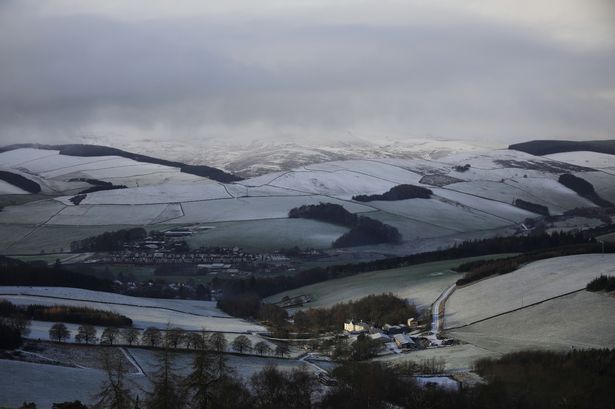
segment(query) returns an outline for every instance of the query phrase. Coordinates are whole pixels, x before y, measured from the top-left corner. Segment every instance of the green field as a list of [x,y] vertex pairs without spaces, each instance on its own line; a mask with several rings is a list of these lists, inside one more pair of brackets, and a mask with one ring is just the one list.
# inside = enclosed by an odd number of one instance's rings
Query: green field
[[312,307],[327,307],[337,303],[360,298],[371,294],[392,293],[400,297],[409,299],[419,306],[430,306],[443,291],[461,277],[461,274],[455,272],[451,269],[463,263],[481,259],[510,257],[512,253],[458,259],[434,262],[387,270],[380,270],[322,282],[277,294],[266,299],[269,302],[276,302],[285,296],[291,297],[306,294],[310,295],[314,301],[304,306],[307,308]]

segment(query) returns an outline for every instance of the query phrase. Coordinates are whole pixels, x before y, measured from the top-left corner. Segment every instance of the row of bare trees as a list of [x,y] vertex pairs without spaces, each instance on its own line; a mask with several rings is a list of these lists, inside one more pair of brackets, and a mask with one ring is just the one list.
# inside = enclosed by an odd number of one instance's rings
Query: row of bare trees
[[[121,343],[132,346],[137,345],[152,347],[162,347],[174,349],[184,348],[189,349],[198,349],[203,348],[203,334],[199,332],[186,331],[178,327],[172,327],[165,330],[161,330],[155,327],[149,327],[142,331],[132,327],[122,328],[108,327],[103,329],[99,339],[97,327],[90,325],[80,325],[74,335],[75,343],[115,345]],[[230,344],[231,351],[242,353],[255,353],[262,356],[275,354],[282,357],[288,354],[288,347],[284,344],[278,345],[274,350],[266,341],[260,341],[254,344],[246,335],[238,335]],[[49,331],[49,339],[62,343],[71,338],[71,332],[64,323],[54,323]],[[229,352],[229,344],[223,333],[214,332],[207,336],[209,346],[218,352]]]

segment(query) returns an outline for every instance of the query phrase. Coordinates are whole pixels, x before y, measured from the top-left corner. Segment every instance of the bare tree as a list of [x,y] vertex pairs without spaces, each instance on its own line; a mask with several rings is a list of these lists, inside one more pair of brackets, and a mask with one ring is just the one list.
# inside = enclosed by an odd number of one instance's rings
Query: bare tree
[[275,350],[275,355],[283,357],[289,354],[289,349],[288,345],[283,343],[283,344],[278,344]]
[[176,349],[182,342],[184,338],[185,332],[182,328],[177,327],[173,327],[167,329],[165,333],[165,343],[169,346]]
[[272,348],[265,342],[264,341],[260,341],[255,344],[254,349],[255,352],[262,356],[262,355],[269,354],[272,352]]
[[215,332],[209,336],[209,344],[212,350],[216,352],[221,353],[226,351],[228,347],[228,342],[223,334],[219,332]]
[[26,336],[30,333],[30,329],[31,321],[24,316],[26,315],[21,314],[17,314],[9,317],[2,317],[2,323],[14,329],[20,333],[22,337]]
[[96,337],[97,331],[95,327],[91,325],[82,325],[78,327],[77,335],[75,333],[75,340],[78,344],[83,342],[87,344],[96,342]]
[[199,349],[204,347],[203,342],[207,342],[207,339],[204,340],[200,333],[190,332],[186,332],[183,337],[183,342],[186,348],[191,349],[191,348],[195,349]]
[[137,343],[139,339],[139,330],[133,327],[128,327],[121,330],[121,335],[125,342],[129,344],[131,346],[135,343]]
[[70,332],[64,323],[54,323],[49,330],[49,338],[58,342],[63,342],[70,337]]
[[155,327],[149,327],[144,330],[142,337],[142,343],[153,347],[158,346],[161,342],[162,338],[161,333],[159,329]]
[[240,353],[247,352],[249,352],[252,348],[252,343],[249,338],[244,335],[240,335],[234,339],[231,345],[233,349]]
[[109,327],[104,329],[102,333],[100,342],[104,344],[106,344],[113,345],[115,341],[119,338],[119,334],[120,332],[118,328],[113,327]]

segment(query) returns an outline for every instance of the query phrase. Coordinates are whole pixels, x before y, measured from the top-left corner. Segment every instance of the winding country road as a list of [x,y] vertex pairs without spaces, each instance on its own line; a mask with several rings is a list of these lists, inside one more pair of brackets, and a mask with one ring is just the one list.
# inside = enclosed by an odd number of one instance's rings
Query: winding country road
[[443,314],[444,312],[443,305],[453,292],[456,288],[456,284],[453,284],[441,293],[437,300],[433,303],[432,308],[432,331],[435,337],[441,330],[442,322],[443,320],[440,313],[441,309]]

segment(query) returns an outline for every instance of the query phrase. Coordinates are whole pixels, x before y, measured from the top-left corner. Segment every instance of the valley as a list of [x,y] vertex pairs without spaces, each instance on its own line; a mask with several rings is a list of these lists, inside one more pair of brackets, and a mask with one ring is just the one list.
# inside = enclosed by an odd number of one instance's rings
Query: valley
[[[612,242],[615,174],[610,155],[598,152],[552,153],[542,157],[507,149],[405,157],[384,157],[312,163],[242,179],[220,181],[187,170],[183,164],[134,155],[103,155],[111,149],[14,147],[0,152],[0,170],[34,182],[41,189],[32,194],[11,175],[0,183],[1,273],[0,300],[18,307],[82,308],[118,314],[132,321],[131,326],[119,328],[93,324],[94,340],[84,342],[76,336],[84,331],[84,323],[63,321],[67,337],[53,341],[54,320],[30,320],[22,348],[2,354],[0,405],[20,405],[26,392],[21,384],[43,385],[34,400],[40,405],[76,398],[88,402],[106,376],[97,357],[105,350],[113,351],[127,365],[131,392],[146,394],[162,351],[171,349],[177,376],[187,376],[198,349],[195,339],[224,337],[225,345],[219,352],[237,377],[249,378],[273,365],[288,373],[300,368],[319,380],[316,394],[325,394],[333,388],[335,371],[350,361],[381,363],[395,371],[414,365],[413,377],[436,375],[469,388],[482,381],[474,369],[477,361],[527,350],[562,351],[615,347],[612,294],[586,291],[587,283],[599,276],[615,276]],[[364,245],[338,245],[351,231],[360,241],[374,234],[382,228],[397,238]],[[503,271],[465,281],[464,265],[481,272],[480,262],[501,262]],[[505,263],[524,254],[531,261],[511,269]],[[562,175],[574,175],[573,184],[561,182]]]

